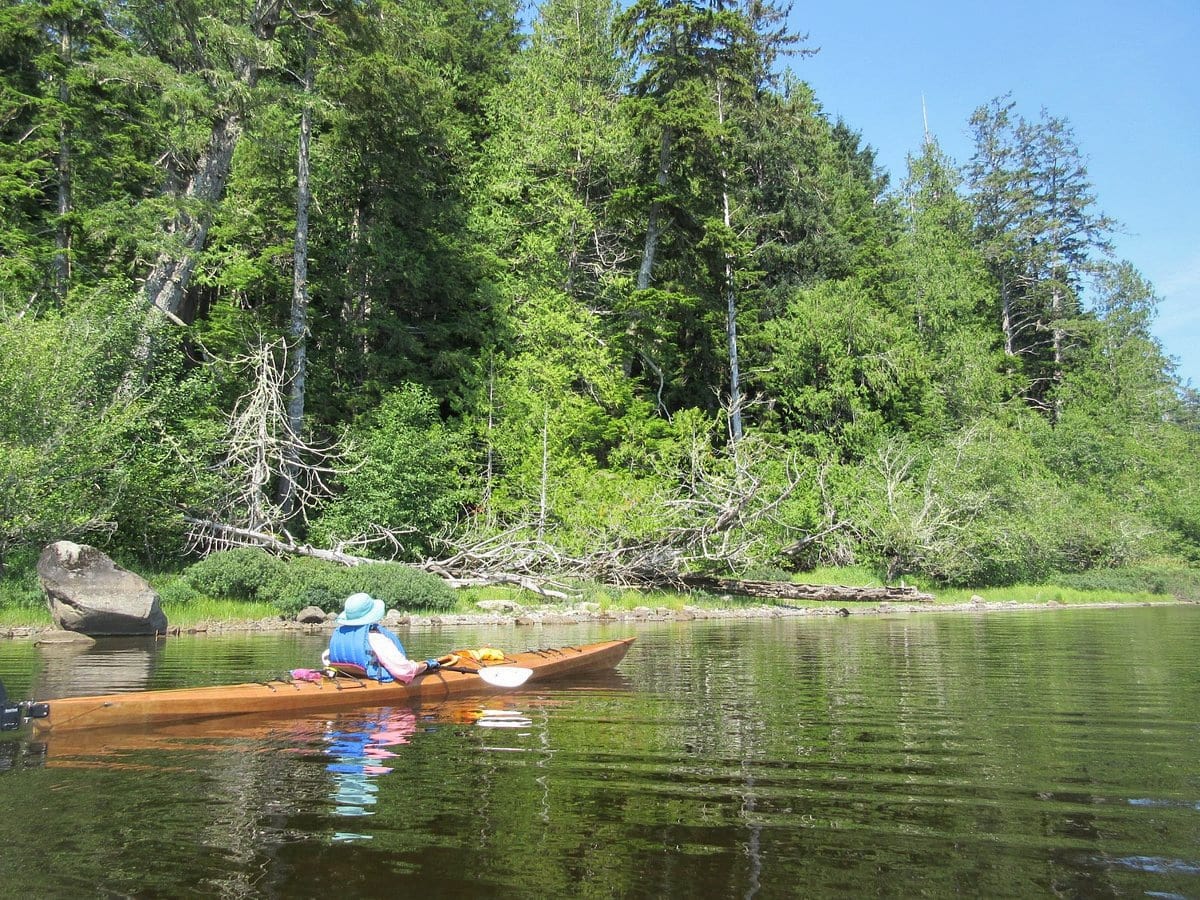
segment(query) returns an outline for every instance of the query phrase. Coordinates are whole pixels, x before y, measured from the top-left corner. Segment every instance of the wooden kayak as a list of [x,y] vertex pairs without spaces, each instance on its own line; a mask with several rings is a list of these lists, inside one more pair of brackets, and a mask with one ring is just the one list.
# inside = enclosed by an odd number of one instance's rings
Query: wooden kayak
[[[141,726],[255,714],[275,716],[348,707],[428,703],[463,695],[495,693],[502,689],[487,684],[475,672],[438,670],[420,675],[407,685],[398,682],[384,683],[342,676],[312,681],[285,679],[268,682],[74,697],[43,701],[47,715],[32,719],[34,731],[40,734],[103,728]],[[532,670],[527,683],[614,668],[625,657],[634,637],[579,646],[534,650],[506,655],[502,661],[480,663],[465,657],[459,662],[460,667],[515,666]]]

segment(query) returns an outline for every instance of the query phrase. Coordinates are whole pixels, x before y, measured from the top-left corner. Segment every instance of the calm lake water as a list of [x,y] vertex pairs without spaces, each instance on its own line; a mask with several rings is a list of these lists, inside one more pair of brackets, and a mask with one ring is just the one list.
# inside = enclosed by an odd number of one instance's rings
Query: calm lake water
[[[0,896],[273,897],[767,897],[948,896],[1200,898],[1200,607],[1174,607],[656,624],[636,628],[638,640],[617,673],[447,707],[371,709],[285,721],[253,721],[202,731],[33,742],[27,734],[0,741]],[[317,660],[322,637],[217,636],[103,644],[86,654],[52,655],[22,642],[0,641],[0,671],[12,698],[264,679]],[[404,636],[413,655],[488,644],[514,650],[624,636],[629,626],[425,630]]]

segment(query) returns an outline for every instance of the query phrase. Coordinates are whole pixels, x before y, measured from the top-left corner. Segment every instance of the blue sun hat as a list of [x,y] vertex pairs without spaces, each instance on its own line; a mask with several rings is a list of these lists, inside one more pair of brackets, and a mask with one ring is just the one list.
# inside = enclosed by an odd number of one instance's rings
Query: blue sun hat
[[355,626],[373,624],[381,620],[385,611],[384,601],[372,597],[367,593],[360,593],[351,594],[346,600],[343,611],[338,616],[336,621],[339,626]]

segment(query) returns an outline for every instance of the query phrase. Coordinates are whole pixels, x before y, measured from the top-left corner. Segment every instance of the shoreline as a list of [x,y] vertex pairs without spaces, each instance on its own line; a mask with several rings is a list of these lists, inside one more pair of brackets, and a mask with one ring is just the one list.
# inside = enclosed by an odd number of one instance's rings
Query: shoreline
[[[1157,601],[1065,603],[1053,600],[1043,602],[987,601],[977,597],[962,603],[946,604],[881,602],[868,604],[847,604],[839,607],[825,606],[764,605],[717,608],[686,606],[681,608],[649,607],[615,610],[534,608],[503,612],[404,614],[391,609],[381,622],[385,627],[418,630],[465,626],[534,628],[565,625],[699,621],[706,620],[753,620],[792,618],[903,615],[922,613],[972,613],[1090,609],[1114,609],[1200,605],[1200,601],[1181,599]],[[187,626],[171,626],[164,636],[260,633],[264,634],[309,633],[333,629],[335,614],[328,614],[323,622],[278,618],[202,622]],[[50,626],[16,626],[0,630],[0,637],[14,640],[33,639],[62,631]]]

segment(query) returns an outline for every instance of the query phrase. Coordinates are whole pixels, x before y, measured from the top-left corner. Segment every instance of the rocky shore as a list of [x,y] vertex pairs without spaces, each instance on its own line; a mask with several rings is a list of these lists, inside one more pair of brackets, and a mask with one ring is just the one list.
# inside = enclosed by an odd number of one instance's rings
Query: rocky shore
[[[596,604],[583,603],[568,607],[523,607],[510,601],[482,601],[478,613],[405,614],[390,610],[382,622],[386,627],[419,630],[461,626],[495,626],[536,627],[597,623],[624,623],[681,622],[703,620],[728,620],[899,615],[922,613],[975,613],[1009,611],[1042,611],[1076,609],[1124,608],[1132,606],[1166,606],[1196,603],[1188,600],[1132,603],[1110,602],[1084,603],[989,601],[977,596],[966,602],[953,604],[905,603],[886,602],[837,606],[800,606],[773,604],[718,607],[686,606],[679,608],[641,606],[629,609],[602,609]],[[191,626],[168,626],[167,635],[196,634],[316,632],[333,629],[335,615],[311,607],[294,618],[274,617],[252,620],[202,622]],[[51,627],[15,627],[0,631],[0,637],[38,640],[55,630]]]

